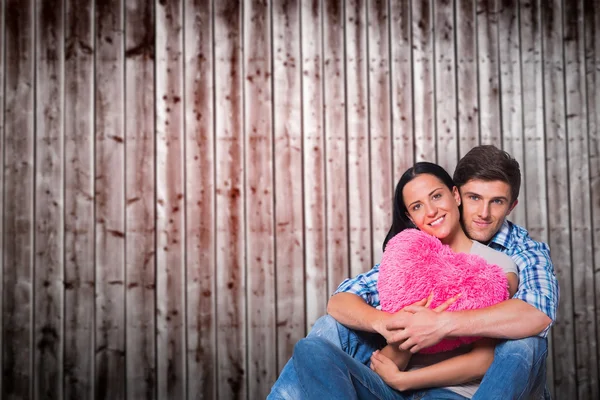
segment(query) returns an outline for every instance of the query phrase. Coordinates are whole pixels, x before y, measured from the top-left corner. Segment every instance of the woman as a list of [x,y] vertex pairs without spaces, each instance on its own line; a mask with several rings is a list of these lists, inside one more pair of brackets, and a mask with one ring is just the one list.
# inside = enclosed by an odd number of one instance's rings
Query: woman
[[[444,389],[435,389],[435,398],[441,398],[447,394],[454,398],[462,399],[471,397],[478,385],[474,380],[482,377],[493,360],[494,342],[488,339],[481,339],[470,347],[462,347],[455,351],[428,355],[414,354],[408,371],[399,371],[407,365],[412,354],[398,350],[396,346],[386,346],[383,350],[373,352],[370,369],[339,349],[334,349],[319,338],[301,340],[295,348],[293,360],[302,387],[307,398],[379,398],[402,399],[407,398],[402,392],[406,390],[430,387],[444,387]],[[511,272],[507,275],[511,297],[517,287],[516,266],[508,256],[472,241],[467,237],[460,224],[460,196],[450,177],[444,169],[433,163],[418,163],[403,174],[396,188],[394,202],[393,223],[383,246],[396,234],[407,228],[418,228],[438,238],[455,252],[477,254],[490,263],[498,265]],[[331,298],[328,307],[329,314],[337,320],[351,306],[352,297],[336,295]],[[320,378],[319,369],[327,372],[327,382]]]

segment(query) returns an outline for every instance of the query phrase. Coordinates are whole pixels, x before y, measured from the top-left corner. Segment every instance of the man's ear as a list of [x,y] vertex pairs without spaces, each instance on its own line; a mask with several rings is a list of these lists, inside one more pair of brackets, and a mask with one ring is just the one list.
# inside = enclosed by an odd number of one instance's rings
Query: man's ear
[[516,206],[518,203],[518,199],[516,199],[509,208],[509,209],[506,215],[508,216]]
[[452,190],[452,193],[458,206],[462,205],[461,204],[461,196],[457,187],[455,185]]

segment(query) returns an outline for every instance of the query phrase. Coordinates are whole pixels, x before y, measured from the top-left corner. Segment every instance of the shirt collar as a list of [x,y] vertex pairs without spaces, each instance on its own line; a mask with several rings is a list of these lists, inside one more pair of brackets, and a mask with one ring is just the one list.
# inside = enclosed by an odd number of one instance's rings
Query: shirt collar
[[512,229],[512,225],[509,221],[505,219],[500,229],[492,239],[490,243],[494,243],[506,249],[510,248],[511,236],[510,234]]

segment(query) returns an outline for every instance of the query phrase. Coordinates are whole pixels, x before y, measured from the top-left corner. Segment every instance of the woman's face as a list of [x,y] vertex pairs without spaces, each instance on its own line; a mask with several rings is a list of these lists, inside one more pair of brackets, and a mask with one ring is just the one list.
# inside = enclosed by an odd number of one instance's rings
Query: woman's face
[[404,203],[408,211],[408,216],[417,228],[438,238],[443,241],[455,233],[457,229],[460,229],[460,214],[458,206],[460,205],[460,196],[456,187],[451,191],[442,181],[435,176],[430,174],[421,174],[412,179],[403,189],[403,197]]

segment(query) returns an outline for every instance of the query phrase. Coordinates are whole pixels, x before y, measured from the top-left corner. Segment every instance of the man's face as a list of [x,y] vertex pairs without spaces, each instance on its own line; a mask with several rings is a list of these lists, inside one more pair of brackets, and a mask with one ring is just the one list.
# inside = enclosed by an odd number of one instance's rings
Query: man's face
[[471,239],[486,243],[490,241],[500,228],[506,216],[508,216],[517,203],[516,199],[511,205],[511,187],[507,183],[500,181],[485,181],[472,179],[459,188],[462,199],[463,209],[462,218],[463,224],[467,234]]

